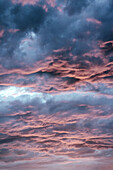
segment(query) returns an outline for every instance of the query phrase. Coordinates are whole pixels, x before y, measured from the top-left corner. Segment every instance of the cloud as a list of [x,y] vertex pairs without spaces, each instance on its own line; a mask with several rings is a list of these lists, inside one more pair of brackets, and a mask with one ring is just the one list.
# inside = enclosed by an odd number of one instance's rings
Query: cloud
[[40,7],[37,5],[33,6],[35,5],[26,4],[28,5],[23,6],[20,4],[11,4],[13,3],[9,0],[7,4],[4,4],[4,1],[1,0],[0,2],[1,6],[1,10],[0,17],[1,26],[6,29],[6,28],[13,29],[13,28],[20,29],[22,31],[28,30],[31,29],[35,30],[39,28],[40,24],[43,23],[44,20],[46,15],[45,11]]
[[112,169],[113,147],[113,115],[112,111],[113,95],[113,56],[113,36],[112,38],[113,27],[112,18],[113,20],[112,0],[106,0],[100,1],[96,0],[92,2],[89,0],[81,1],[37,0],[26,0],[22,1],[10,0],[6,3],[2,0],[0,0],[0,163],[0,169],[50,169],[75,169],[76,166],[79,169]]
[[[106,15],[107,11],[112,8],[109,3],[103,7],[104,11],[105,12],[101,13],[101,9],[97,15],[96,11],[100,6],[106,4],[106,1],[100,2],[95,1],[92,3],[89,1],[84,1],[80,3],[73,1],[59,3],[59,1],[54,2],[55,6],[51,4],[51,1],[47,3],[46,1],[37,2],[37,3],[33,5],[28,3],[23,5],[20,3],[13,4],[10,0],[6,7],[1,0],[1,8],[3,8],[3,12],[1,15],[1,21],[4,33],[1,40],[1,56],[0,60],[2,69],[1,70],[1,74],[9,74],[1,77],[1,85],[5,85],[10,86],[10,85],[28,87],[34,87],[35,90],[48,91],[75,90],[77,85],[79,81],[82,82],[105,82],[106,78],[108,82],[112,82],[112,70],[111,65],[112,59],[110,54],[112,53],[111,48],[107,44],[112,41],[105,41],[101,35],[105,35],[104,30],[108,33],[107,28],[108,21],[108,17],[112,17]],[[76,12],[71,15],[67,15],[67,12],[66,8],[72,8],[76,11],[76,9],[80,10],[80,13]],[[48,13],[43,9],[43,5],[48,5]],[[46,81],[47,85],[46,88],[41,89],[42,84],[45,84]],[[62,7],[62,13],[57,10],[58,6]],[[6,18],[2,23],[2,21],[4,15]],[[102,21],[102,14],[105,17]],[[19,31],[9,31],[12,29]],[[107,47],[107,55],[105,49]],[[40,88],[37,89],[37,84]],[[101,72],[99,71],[101,66]],[[29,72],[29,74],[26,78],[26,76]],[[50,83],[54,81],[54,84]],[[109,69],[109,72],[106,71]],[[84,9],[82,12],[82,8]],[[9,15],[5,14],[9,13]],[[106,64],[108,68],[107,70]],[[83,15],[81,14],[86,13]]]
[[[105,151],[106,153],[106,157],[111,157],[113,156],[108,154],[112,152],[112,126],[113,122],[112,107],[112,98],[106,97],[102,93],[100,97],[98,93],[81,92],[71,93],[65,93],[52,95],[48,94],[41,94],[29,92],[24,89],[17,94],[12,87],[12,91],[6,95],[6,92],[2,93],[1,102],[2,106],[4,102],[4,96],[7,106],[7,112],[4,112],[4,118],[2,109],[0,113],[2,117],[1,121],[0,144],[5,150],[1,151],[2,162],[11,162],[20,160],[24,159],[25,160],[34,159],[34,157],[30,156],[32,147],[36,153],[35,157],[37,158],[37,153],[41,158],[41,155],[49,155],[53,156],[54,154],[59,155],[67,156],[71,159],[80,157],[81,158],[93,157],[97,159],[103,156]],[[16,153],[16,156],[11,158],[10,156],[11,152],[9,151],[5,154],[6,149],[10,149],[14,151],[14,147],[15,149],[14,156]],[[20,149],[17,147],[21,145]],[[11,97],[13,93],[13,97]],[[109,110],[107,109],[109,106]],[[26,149],[24,148],[26,145]],[[106,152],[106,148],[108,151]]]
[[85,2],[84,0],[82,1],[83,0],[78,1],[71,0],[67,1],[67,3],[65,9],[68,13],[69,15],[73,15],[77,13],[81,13],[82,11],[83,10],[89,5],[90,1],[86,0]]

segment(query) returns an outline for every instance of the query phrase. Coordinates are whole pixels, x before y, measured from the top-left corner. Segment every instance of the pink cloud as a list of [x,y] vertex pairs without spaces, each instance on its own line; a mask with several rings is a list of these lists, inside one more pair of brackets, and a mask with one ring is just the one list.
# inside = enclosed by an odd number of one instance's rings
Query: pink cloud
[[102,22],[94,18],[87,18],[86,21],[89,22],[90,22],[100,25],[102,24]]
[[22,3],[23,5],[28,4],[34,5],[41,0],[12,0],[13,3]]
[[15,33],[21,30],[18,29],[9,29],[8,31],[12,33]]
[[2,38],[4,34],[5,31],[4,30],[0,30],[0,38]]
[[46,1],[50,6],[54,8],[56,5],[56,0],[46,0]]

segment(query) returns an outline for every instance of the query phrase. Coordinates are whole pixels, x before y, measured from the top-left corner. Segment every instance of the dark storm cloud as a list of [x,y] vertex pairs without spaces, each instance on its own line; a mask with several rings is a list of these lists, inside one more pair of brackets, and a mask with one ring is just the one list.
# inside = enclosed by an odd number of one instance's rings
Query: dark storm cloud
[[20,29],[20,31],[25,31],[31,29],[35,30],[39,29],[40,24],[44,21],[46,14],[45,10],[38,6],[28,5],[23,6],[20,4],[13,4],[10,0],[6,3],[5,4],[3,0],[0,0],[0,21],[1,27],[3,27],[5,29]]
[[25,62],[22,61],[22,57],[20,60],[19,58],[21,58],[14,53],[17,53],[19,51],[18,49],[22,40],[29,31],[38,31],[40,27],[40,26],[44,21],[47,15],[47,14],[43,8],[37,5],[34,6],[29,4],[22,6],[22,4],[14,4],[9,0],[8,1],[7,3],[4,3],[4,1],[0,0],[0,31],[4,32],[0,35],[2,35],[0,38],[0,52],[1,50],[0,59],[0,64],[1,64],[3,68],[12,69],[16,68],[17,69],[23,67],[23,64],[26,65]]
[[40,25],[41,24],[42,24],[45,18],[46,14],[45,10],[38,6],[34,6],[28,5],[23,6],[19,4],[19,5],[17,4],[11,11],[11,15],[13,16],[14,14],[14,22],[16,25],[16,27],[22,31],[29,30],[38,30]]

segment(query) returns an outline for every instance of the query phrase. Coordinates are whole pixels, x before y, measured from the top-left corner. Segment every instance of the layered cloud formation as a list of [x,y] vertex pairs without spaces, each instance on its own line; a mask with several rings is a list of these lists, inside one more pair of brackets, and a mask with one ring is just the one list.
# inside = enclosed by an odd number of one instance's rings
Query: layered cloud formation
[[89,170],[102,169],[108,169],[112,170],[113,164],[113,105],[113,36],[113,4],[112,0],[78,0],[12,0],[7,0],[7,4],[3,2],[6,0],[0,0],[0,162],[0,169],[30,169],[68,169],[75,169],[80,170],[85,169]]
[[[1,138],[0,143],[1,150],[0,151],[0,157],[1,163],[0,167],[4,169],[20,169],[20,167],[24,167],[25,169],[29,169],[27,164],[30,164],[30,169],[34,168],[43,169],[52,169],[52,165],[56,169],[55,165],[61,169],[64,168],[65,170],[68,164],[68,169],[81,166],[80,167],[82,170],[86,163],[86,170],[89,164],[89,169],[98,167],[108,167],[112,165],[113,153],[113,119],[112,106],[113,100],[112,95],[106,95],[99,92],[87,92],[83,91],[69,92],[61,93],[53,95],[34,92],[29,92],[23,88],[17,88],[11,87],[1,91],[0,95],[1,97],[0,106],[1,104],[0,125],[0,134]],[[95,167],[95,162],[97,165]],[[81,161],[82,163],[82,168],[81,165]]]
[[[8,86],[33,87],[37,91],[41,90],[42,92],[46,91],[75,90],[76,84],[87,82],[91,83],[94,82],[105,82],[112,83],[112,30],[112,11],[112,1],[93,1],[95,2],[87,1],[81,1],[77,2],[73,1],[63,1],[62,3],[58,1],[23,1],[19,3],[15,3],[18,1],[9,1],[6,4],[1,0],[0,5],[1,10],[0,17],[1,29],[0,33],[1,51],[0,61],[1,65],[1,73],[0,71],[1,79],[0,84]],[[43,83],[47,85],[42,86]]]

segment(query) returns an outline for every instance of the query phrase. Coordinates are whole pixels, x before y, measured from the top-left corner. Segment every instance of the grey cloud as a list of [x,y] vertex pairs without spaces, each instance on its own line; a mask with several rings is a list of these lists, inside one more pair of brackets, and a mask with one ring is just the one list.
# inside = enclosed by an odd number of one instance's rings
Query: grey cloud
[[90,1],[86,0],[81,0],[77,1],[73,0],[67,0],[67,2],[66,6],[64,10],[66,10],[70,16],[71,15],[77,14],[81,12],[83,11],[81,10],[83,10],[89,5]]
[[20,31],[26,31],[30,29],[36,30],[39,29],[40,24],[43,23],[44,20],[46,15],[45,11],[40,7],[37,5],[35,6],[31,5],[27,5],[23,6],[20,4],[14,4],[9,0],[7,1],[9,2],[5,4],[3,0],[0,0],[0,6],[1,10],[0,17],[1,26],[3,26],[3,28],[16,29],[20,29]]
[[14,22],[16,25],[16,27],[22,31],[28,30],[30,30],[28,29],[35,30],[39,29],[40,24],[42,24],[44,20],[46,15],[47,15],[45,11],[40,7],[38,6],[33,6],[29,5],[21,6],[19,3],[19,5],[17,4],[11,11],[11,15],[13,16],[14,14]]

